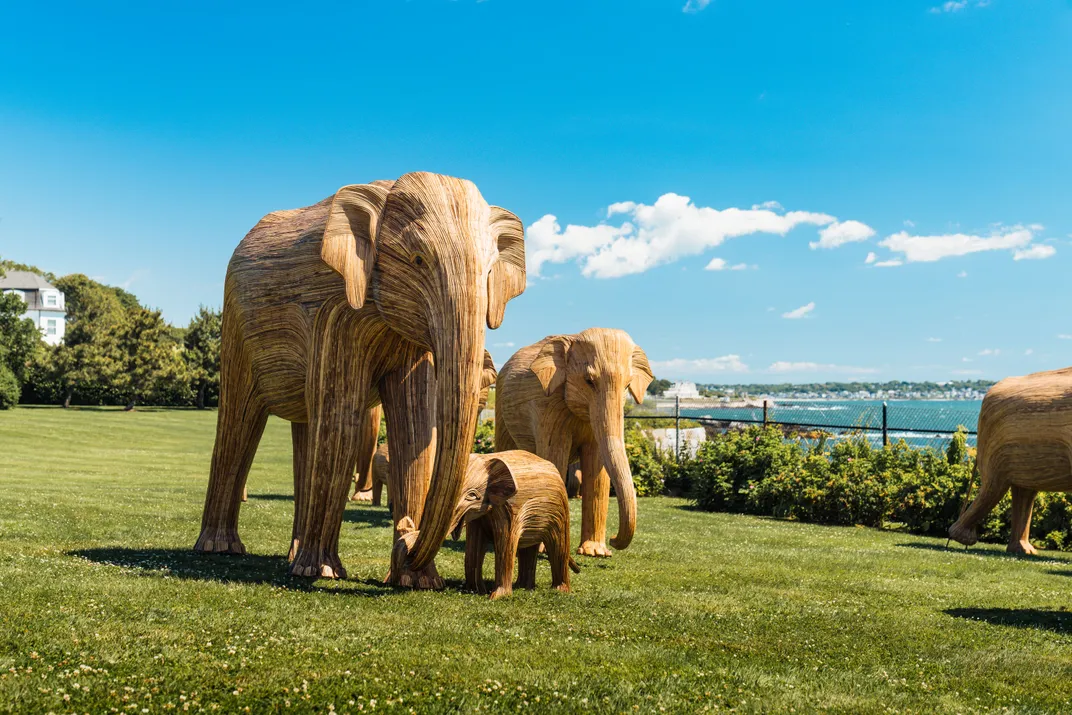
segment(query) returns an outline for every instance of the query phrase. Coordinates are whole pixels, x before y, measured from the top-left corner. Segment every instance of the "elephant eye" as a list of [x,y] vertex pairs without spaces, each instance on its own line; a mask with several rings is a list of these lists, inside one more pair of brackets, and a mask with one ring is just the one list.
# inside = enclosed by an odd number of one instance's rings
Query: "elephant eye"
[[592,375],[590,374],[586,374],[584,379],[586,383],[590,386],[594,387],[595,385],[595,381]]
[[412,258],[412,263],[419,267],[424,265],[426,261],[423,255],[419,253],[415,253]]
[[479,497],[478,493],[475,491],[469,491],[467,497],[468,500],[473,501],[477,500]]

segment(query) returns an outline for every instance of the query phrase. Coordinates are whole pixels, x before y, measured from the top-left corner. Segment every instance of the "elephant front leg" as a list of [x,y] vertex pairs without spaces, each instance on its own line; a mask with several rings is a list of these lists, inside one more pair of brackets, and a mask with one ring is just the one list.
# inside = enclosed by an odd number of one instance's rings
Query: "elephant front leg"
[[496,528],[494,534],[495,556],[495,588],[489,598],[494,600],[511,595],[515,561],[517,556],[518,534],[510,530],[505,530],[501,528]]
[[389,373],[380,381],[379,388],[390,437],[390,458],[388,464],[388,488],[395,528],[395,542],[390,569],[385,581],[396,586],[424,589],[442,589],[445,585],[433,561],[421,570],[411,569],[408,559],[408,548],[402,544],[403,534],[398,526],[408,518],[419,532],[426,498],[433,472],[436,448],[435,436],[436,408],[434,397],[436,393],[435,372],[430,353],[410,348],[403,357],[403,368]]
[[579,554],[596,557],[611,557],[612,552],[606,543],[606,520],[609,503],[609,493],[610,483],[609,476],[603,463],[598,445],[590,442],[581,446],[581,462],[582,478],[581,483],[582,503],[581,542],[577,550]]
[[301,534],[290,570],[291,575],[309,577],[344,578],[346,574],[338,554],[338,543],[349,486],[358,455],[358,440],[367,417],[365,405],[369,388],[369,380],[347,339],[351,333],[336,327],[325,330],[324,343],[317,345],[307,395],[308,422],[304,471],[305,491],[300,520]]
[[536,588],[536,574],[539,545],[523,548],[517,549],[517,559],[518,563],[517,572],[517,580],[514,584],[514,588],[532,590]]
[[372,501],[373,475],[373,464],[381,414],[381,408],[377,406],[369,410],[359,437],[358,446],[358,458],[354,478],[354,492],[350,499],[351,501],[368,502]]
[[485,539],[487,535],[483,524],[478,521],[472,521],[466,524],[466,547],[464,564],[466,588],[478,594],[486,594],[486,589],[483,578],[483,564],[485,559],[487,543]]

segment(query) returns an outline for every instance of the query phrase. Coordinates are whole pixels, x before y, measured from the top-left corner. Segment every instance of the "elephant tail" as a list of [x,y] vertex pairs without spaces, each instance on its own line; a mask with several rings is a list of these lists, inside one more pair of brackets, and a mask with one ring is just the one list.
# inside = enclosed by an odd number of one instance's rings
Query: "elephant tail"
[[576,574],[578,574],[582,571],[572,556],[567,556],[568,560],[568,567]]

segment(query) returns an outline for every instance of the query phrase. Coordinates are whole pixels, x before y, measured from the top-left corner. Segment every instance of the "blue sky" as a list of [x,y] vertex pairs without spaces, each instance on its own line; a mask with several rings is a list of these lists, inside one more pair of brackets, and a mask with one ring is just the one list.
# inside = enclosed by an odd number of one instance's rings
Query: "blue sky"
[[186,322],[199,304],[220,305],[225,264],[238,240],[266,212],[314,203],[342,186],[424,169],[472,179],[488,200],[517,212],[527,227],[531,281],[487,340],[497,362],[545,335],[599,326],[625,328],[647,352],[659,376],[708,382],[992,378],[1066,366],[1072,343],[1072,178],[1072,4],[1064,0],[844,1],[651,0],[647,1],[387,0],[375,3],[119,3],[6,3],[0,11],[0,255],[62,273],[81,272],[127,288],[175,322]]

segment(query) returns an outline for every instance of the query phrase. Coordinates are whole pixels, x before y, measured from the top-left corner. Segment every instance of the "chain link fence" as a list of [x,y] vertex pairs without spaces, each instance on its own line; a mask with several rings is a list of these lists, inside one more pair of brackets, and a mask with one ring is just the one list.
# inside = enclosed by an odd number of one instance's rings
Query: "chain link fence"
[[627,415],[627,419],[646,420],[674,420],[675,428],[680,434],[681,421],[698,423],[706,427],[728,429],[736,425],[762,424],[779,426],[806,439],[821,433],[834,437],[863,434],[879,445],[902,440],[914,447],[944,449],[952,436],[960,427],[966,430],[969,444],[975,446],[979,407],[979,403],[971,401],[903,401],[881,402],[853,401],[780,401],[767,400],[731,403],[711,402],[699,405],[696,401],[655,401],[653,410],[646,401],[643,409]]

